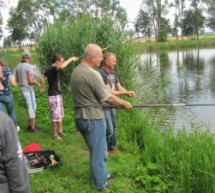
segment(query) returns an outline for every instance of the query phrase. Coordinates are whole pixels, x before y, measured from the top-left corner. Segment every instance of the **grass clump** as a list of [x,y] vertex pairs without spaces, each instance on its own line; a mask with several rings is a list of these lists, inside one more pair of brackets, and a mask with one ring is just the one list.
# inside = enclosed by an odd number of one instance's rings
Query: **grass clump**
[[204,192],[210,193],[214,192],[215,184],[215,157],[213,153],[215,146],[214,136],[208,131],[197,128],[192,128],[189,132],[182,128],[177,134],[174,130],[174,128],[168,127],[164,130],[162,128],[163,119],[161,116],[160,120],[155,120],[152,118],[154,113],[152,110],[144,110],[144,114],[136,109],[133,113],[129,113],[129,120],[122,118],[126,116],[125,112],[121,111],[118,114],[120,126],[119,137],[120,135],[120,147],[129,152],[133,152],[139,159],[139,163],[137,162],[136,169],[131,177],[133,178],[137,189],[142,188],[146,190],[146,192],[173,192],[178,193],[183,192],[190,193],[195,192],[199,193]]

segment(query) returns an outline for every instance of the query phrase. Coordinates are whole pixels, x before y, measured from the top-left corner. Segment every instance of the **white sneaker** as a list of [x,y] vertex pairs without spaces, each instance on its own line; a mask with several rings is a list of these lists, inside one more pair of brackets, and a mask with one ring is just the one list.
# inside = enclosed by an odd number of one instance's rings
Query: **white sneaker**
[[55,140],[60,141],[64,140],[58,135],[57,135],[52,138]]
[[17,124],[17,132],[21,131],[20,130],[20,128]]

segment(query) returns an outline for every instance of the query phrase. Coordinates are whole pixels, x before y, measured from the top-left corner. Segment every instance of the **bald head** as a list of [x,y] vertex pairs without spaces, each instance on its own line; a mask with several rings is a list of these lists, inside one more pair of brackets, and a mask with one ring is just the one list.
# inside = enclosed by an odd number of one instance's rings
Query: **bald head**
[[102,51],[101,47],[96,44],[88,44],[85,49],[84,54],[84,59],[88,59],[98,55],[101,53],[102,53]]
[[83,57],[83,60],[87,61],[90,66],[94,67],[99,66],[101,61],[103,58],[102,50],[101,47],[96,44],[91,44],[93,43],[89,44],[88,44],[85,49]]

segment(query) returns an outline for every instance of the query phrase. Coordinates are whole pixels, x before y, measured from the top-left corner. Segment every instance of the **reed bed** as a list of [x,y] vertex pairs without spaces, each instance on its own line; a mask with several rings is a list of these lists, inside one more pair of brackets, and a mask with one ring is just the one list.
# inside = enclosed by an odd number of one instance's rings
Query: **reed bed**
[[[81,57],[87,44],[91,43],[95,43],[99,45],[103,48],[105,48],[103,52],[114,52],[117,56],[119,65],[117,67],[122,75],[123,78],[126,79],[131,80],[133,76],[131,70],[129,70],[134,64],[137,57],[134,50],[134,46],[129,42],[120,46],[121,42],[125,41],[126,35],[124,31],[121,27],[116,25],[111,19],[105,18],[100,19],[91,17],[87,15],[80,15],[80,16],[73,18],[66,22],[59,21],[54,23],[53,25],[47,26],[37,45],[36,50],[39,57],[40,64],[45,68],[51,65],[51,60],[54,54],[58,53],[63,55],[66,58],[73,56]],[[70,75],[72,71],[77,64],[71,65],[64,70],[61,83],[62,82],[66,87],[69,83],[70,79]],[[125,72],[126,76],[123,75]],[[129,81],[130,86],[131,81]]]

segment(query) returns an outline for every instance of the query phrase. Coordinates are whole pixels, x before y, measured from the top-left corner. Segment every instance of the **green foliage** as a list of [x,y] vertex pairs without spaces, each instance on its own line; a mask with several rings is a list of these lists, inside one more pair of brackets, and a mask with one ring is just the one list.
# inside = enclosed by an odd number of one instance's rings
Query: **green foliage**
[[167,40],[167,35],[169,31],[170,33],[169,21],[166,19],[162,17],[160,19],[160,25],[158,33],[158,38],[157,36],[158,42],[166,42]]
[[147,0],[142,3],[142,6],[139,12],[135,26],[137,32],[143,32],[144,35],[151,36],[152,32],[155,35],[156,39],[156,41],[161,42],[163,42],[167,40],[167,33],[169,29],[169,21],[163,16],[166,15],[168,4],[168,0],[167,0],[163,4],[161,0]]
[[191,10],[192,9],[185,11],[185,15],[184,18],[182,22],[182,34],[186,36],[194,37],[196,35],[198,40],[198,35],[200,31],[201,28],[203,28],[204,20],[204,16],[202,15],[202,11],[201,9]]
[[214,32],[215,30],[215,8],[214,1],[212,0],[206,0],[208,6],[207,7],[207,12],[209,16],[208,17],[206,20],[207,20],[207,26],[210,27]]
[[[132,71],[129,70],[134,64],[136,60],[136,54],[133,46],[128,42],[120,44],[125,41],[125,36],[124,31],[116,27],[111,19],[107,18],[100,19],[91,17],[86,15],[80,15],[77,17],[71,18],[71,20],[66,23],[59,21],[54,24],[47,27],[38,44],[36,50],[38,54],[40,63],[41,63],[43,68],[45,68],[51,64],[51,60],[54,54],[59,53],[63,55],[66,58],[73,56],[81,57],[87,44],[92,43],[96,43],[104,48],[104,52],[109,51],[116,53],[118,60],[120,73],[126,73],[121,77],[125,77],[128,81],[132,76]],[[64,70],[61,83],[64,83],[67,87],[69,82],[71,72],[75,65],[70,65]]]
[[149,15],[150,14],[143,10],[140,10],[138,15],[137,18],[135,25],[135,31],[138,32],[142,33],[145,37],[146,36],[149,40],[152,34],[152,21]]
[[20,7],[16,8],[19,10],[12,9],[10,10],[10,14],[11,16],[8,22],[8,27],[11,33],[11,37],[14,43],[18,43],[16,44],[21,45],[21,43],[27,36],[28,38],[27,27],[26,29],[27,22],[25,18],[24,17],[23,10],[25,10],[26,3],[25,5],[25,3],[29,0],[24,0],[22,1],[24,5],[21,4]]
[[[163,126],[165,117],[165,113],[160,113],[158,117],[153,109],[146,109],[134,109],[130,111],[118,110],[117,115],[118,128],[117,133],[117,138],[118,147],[123,153],[115,155],[109,155],[108,163],[110,171],[116,173],[116,177],[112,182],[114,183],[104,192],[131,193],[140,193],[144,192],[157,193],[204,193],[214,193],[215,189],[215,143],[214,136],[208,131],[203,128],[195,127],[188,131],[184,128],[177,132],[169,125]],[[50,120],[46,96],[40,96],[39,90],[35,87],[37,104],[37,114],[36,118],[39,129],[39,133],[30,133],[26,131],[27,123],[27,114],[21,93],[17,87],[13,91],[15,100],[16,112],[21,129],[19,136],[23,147],[33,142],[39,143],[43,149],[51,149],[60,155],[63,163],[62,167],[56,170],[45,170],[41,173],[31,174],[30,177],[32,192],[39,193],[66,193],[75,192],[92,193],[97,191],[89,185],[89,154],[83,138],[75,131],[73,112],[69,94],[64,90],[63,95],[65,111],[64,128],[67,135],[62,142],[52,140],[51,122]],[[15,63],[20,59],[21,51],[17,52],[0,52],[1,56],[4,56],[11,65]],[[124,48],[117,53],[130,53]],[[32,52],[35,63],[38,63],[36,55]],[[160,56],[165,60],[165,55]],[[120,60],[124,57],[119,55]],[[151,77],[154,78],[154,73]],[[117,47],[114,47],[118,51]]]
[[134,176],[134,180],[137,185],[140,189],[144,189],[143,192],[145,193],[149,192],[158,193],[164,193],[168,192],[169,187],[171,186],[171,182],[168,178],[168,174],[162,171],[162,167],[159,166],[159,165],[151,163],[150,163],[145,166],[144,167],[141,163],[137,168]]
[[125,10],[121,7],[119,1],[113,1],[109,0],[103,1],[96,1],[92,0],[86,1],[78,0],[80,1],[75,0],[71,1],[71,0],[19,0],[18,2],[18,6],[10,11],[10,17],[8,22],[8,26],[11,32],[12,40],[20,45],[23,40],[26,39],[37,41],[44,29],[46,25],[48,25],[59,20],[66,24],[71,17],[75,17],[81,14],[86,14],[90,16],[94,16],[97,18],[101,17],[103,18],[107,17],[113,21],[123,26],[125,24],[127,17]]
[[[138,189],[140,187],[149,190],[145,192],[170,192],[180,193],[184,192],[188,193],[197,192],[197,193],[206,192],[213,193],[215,186],[215,157],[213,153],[215,149],[215,141],[213,136],[208,130],[204,131],[203,128],[192,128],[189,132],[184,129],[177,133],[175,131],[170,125],[166,125],[164,130],[162,126],[163,124],[163,117],[154,118],[154,112],[150,110],[145,109],[143,115],[141,111],[135,110],[126,113],[122,111],[118,112],[119,129],[118,134],[119,138],[119,147],[139,157],[139,163],[133,176],[133,179]],[[124,118],[129,116],[129,119]]]

